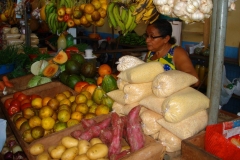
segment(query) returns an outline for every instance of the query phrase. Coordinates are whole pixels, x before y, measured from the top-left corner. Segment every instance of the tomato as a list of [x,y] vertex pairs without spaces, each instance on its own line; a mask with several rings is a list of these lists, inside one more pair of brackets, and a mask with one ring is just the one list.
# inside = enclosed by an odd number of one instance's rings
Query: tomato
[[20,102],[28,98],[27,95],[23,94],[25,93],[20,93],[17,98],[17,100],[21,101]]
[[36,98],[41,98],[41,96],[36,94],[32,94],[34,95],[30,95],[30,100],[32,100]]
[[10,106],[10,104],[13,99],[14,98],[9,98],[5,100],[4,103],[5,108],[8,109]]
[[65,14],[63,18],[63,19],[66,23],[70,18],[70,15],[69,14]]
[[28,108],[32,107],[31,104],[32,103],[24,103],[24,104],[20,106],[21,110],[25,110],[23,109]]
[[8,109],[8,114],[11,116],[20,111],[20,107],[15,106],[11,105]]
[[25,99],[21,101],[21,105],[25,104],[26,103],[31,103],[30,99]]
[[18,96],[19,95],[23,92],[17,91],[19,92],[15,92],[13,95],[13,97],[15,100]]
[[10,106],[13,106],[20,107],[21,103],[21,102],[16,99],[13,99],[10,104]]

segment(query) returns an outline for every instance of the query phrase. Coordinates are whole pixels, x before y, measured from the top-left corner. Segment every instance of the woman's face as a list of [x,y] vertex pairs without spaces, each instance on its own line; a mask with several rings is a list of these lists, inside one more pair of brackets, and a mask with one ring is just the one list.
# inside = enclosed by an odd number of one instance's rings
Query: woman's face
[[156,29],[153,25],[149,25],[146,30],[146,35],[147,35],[146,39],[147,49],[153,52],[155,52],[159,50],[160,50],[160,49],[164,44],[165,43],[166,43],[164,39],[166,38],[161,37],[161,35],[158,30],[159,29]]

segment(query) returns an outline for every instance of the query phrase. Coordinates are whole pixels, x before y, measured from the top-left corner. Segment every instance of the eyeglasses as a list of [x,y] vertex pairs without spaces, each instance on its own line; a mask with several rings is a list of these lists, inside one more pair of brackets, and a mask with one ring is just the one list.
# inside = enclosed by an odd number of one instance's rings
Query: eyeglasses
[[162,37],[166,37],[161,35],[162,36],[155,36],[144,34],[143,36],[145,39],[150,38],[151,40]]

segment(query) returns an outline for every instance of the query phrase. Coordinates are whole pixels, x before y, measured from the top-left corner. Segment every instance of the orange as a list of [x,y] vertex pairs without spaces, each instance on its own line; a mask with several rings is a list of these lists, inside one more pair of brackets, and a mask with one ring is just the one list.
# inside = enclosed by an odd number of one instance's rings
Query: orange
[[85,5],[84,8],[84,12],[88,14],[94,13],[93,12],[95,9],[93,5],[89,3]]
[[68,98],[73,95],[72,92],[68,91],[64,91],[63,94],[65,94],[67,97]]
[[42,126],[45,130],[49,130],[53,129],[54,125],[55,125],[55,121],[54,118],[50,117],[44,117],[42,120]]
[[73,102],[71,106],[71,111],[74,112],[76,108],[77,104],[76,102]]
[[42,108],[42,98],[36,97],[38,98],[34,98],[31,102],[32,107],[36,109],[38,109]]
[[95,114],[97,106],[99,105],[96,104],[94,104],[90,106],[89,109],[89,113],[94,113]]
[[97,107],[95,111],[95,113],[97,116],[105,114],[108,114],[109,112],[110,111],[108,106],[102,104],[98,106]]
[[82,112],[80,113],[84,114],[88,113],[89,108],[88,108],[87,104],[78,104],[76,107],[75,111]]
[[70,102],[74,102],[75,101],[75,97],[77,97],[73,95],[68,98],[70,101]]
[[67,97],[64,93],[60,93],[55,96],[55,97],[59,102],[63,100],[63,99],[67,99]]
[[75,99],[75,101],[77,104],[86,103],[87,101],[87,97],[83,94],[78,94]]
[[71,117],[70,112],[64,109],[62,111],[61,109],[58,113],[58,120],[61,122],[67,122],[70,118]]
[[88,113],[83,117],[86,119],[91,119],[97,116],[93,113]]
[[99,76],[97,79],[97,85],[100,86],[102,84],[103,78],[104,77]]
[[42,106],[46,106],[49,101],[51,98],[52,97],[44,97],[42,101]]
[[79,124],[79,121],[75,119],[70,119],[67,123],[67,127],[69,127]]
[[65,105],[71,106],[71,101],[68,99],[64,99],[62,100],[61,100],[59,105],[60,105],[67,104]]
[[84,11],[84,10],[86,3],[84,3],[79,6],[80,10]]
[[49,106],[54,110],[57,110],[59,106],[59,101],[57,99],[53,98],[52,99],[51,98],[47,104]]
[[43,106],[39,111],[39,116],[40,118],[51,117],[53,114],[54,110],[49,106]]
[[29,125],[32,129],[33,128],[37,126],[41,126],[41,118],[37,116],[34,116],[30,118],[29,121]]
[[91,99],[87,100],[86,104],[87,104],[88,107],[92,106],[95,102]]
[[88,91],[81,91],[80,94],[82,94],[86,96],[88,100],[92,99],[92,94]]
[[29,119],[33,116],[36,115],[36,110],[34,108],[30,107],[28,108],[24,108],[26,109],[22,110],[22,113],[23,117],[27,118],[25,119]]
[[70,112],[71,112],[71,110],[70,106],[69,106],[65,104],[61,105],[60,104],[58,111],[65,109],[66,110]]
[[85,85],[87,86],[83,87],[82,91],[87,91],[91,93],[91,95],[92,95],[94,91],[97,87],[97,85],[93,84],[88,84],[90,85]]
[[71,119],[74,119],[79,121],[80,123],[81,119],[82,121],[83,115],[81,112],[75,111],[71,114]]
[[101,8],[105,9],[106,11],[108,6],[107,3],[102,3]]
[[103,64],[99,66],[98,72],[101,77],[105,77],[103,76],[108,75],[112,73],[112,71],[111,67],[107,64]]

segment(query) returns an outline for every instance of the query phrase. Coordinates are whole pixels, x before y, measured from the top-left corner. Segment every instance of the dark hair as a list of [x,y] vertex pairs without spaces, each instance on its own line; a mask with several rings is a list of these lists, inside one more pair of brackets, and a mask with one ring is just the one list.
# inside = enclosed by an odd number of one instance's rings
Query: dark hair
[[170,23],[170,22],[165,19],[159,19],[155,21],[151,24],[149,25],[153,25],[159,32],[163,37],[170,36],[170,38],[168,42],[168,43],[173,44],[177,43],[176,42],[176,40],[173,36],[172,38],[172,27]]

